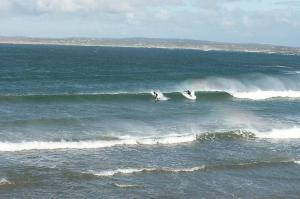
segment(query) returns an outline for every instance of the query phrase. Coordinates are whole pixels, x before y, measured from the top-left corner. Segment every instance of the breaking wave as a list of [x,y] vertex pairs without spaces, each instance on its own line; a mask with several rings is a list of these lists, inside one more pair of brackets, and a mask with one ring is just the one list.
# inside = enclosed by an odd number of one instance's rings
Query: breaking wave
[[[10,95],[4,96],[0,96],[0,101],[9,102],[35,102],[68,101],[124,101],[147,100],[154,100],[154,99],[150,92],[144,92],[140,93],[129,93],[107,94],[100,94],[102,93],[94,94],[90,93],[80,94],[67,94],[45,95],[24,95],[14,96]],[[204,90],[202,91],[196,91],[195,94],[199,100],[225,100],[235,98],[241,99],[262,100],[273,98],[300,98],[300,91],[294,90],[277,91],[273,90],[261,90],[245,91],[223,90]],[[185,100],[185,97],[178,91],[172,92],[164,92],[163,96],[160,100],[164,101],[169,100]]]
[[227,93],[236,98],[248,99],[255,100],[263,100],[271,98],[300,98],[300,82],[298,77],[289,78],[281,77],[277,77],[269,76],[261,74],[249,74],[249,75],[239,78],[210,77],[204,79],[196,80],[190,80],[183,83],[178,89],[191,89],[196,91],[207,92],[223,92]]
[[50,142],[44,141],[39,141],[21,142],[17,143],[5,142],[0,142],[0,151],[12,151],[35,150],[44,150],[67,149],[83,149],[104,148],[125,145],[146,145],[169,144],[176,144],[190,142],[197,140],[197,136],[192,134],[190,135],[173,135],[162,137],[148,137],[140,138],[132,137],[125,139],[118,138],[111,140],[106,140],[74,141],[48,141]]
[[273,98],[300,98],[300,91],[286,90],[288,91],[267,91],[257,90],[259,91],[247,92],[235,92],[229,93],[233,96],[237,98],[244,99],[261,100]]
[[300,139],[300,128],[296,127],[285,129],[275,129],[268,131],[262,132],[254,130],[239,130],[223,132],[213,132],[194,134],[190,134],[180,135],[176,134],[159,137],[133,137],[129,136],[125,137],[111,137],[105,140],[95,140],[73,141],[40,141],[14,142],[0,142],[0,151],[5,152],[11,152],[27,150],[45,150],[68,149],[87,149],[104,148],[117,146],[146,145],[164,145],[177,144],[188,143],[196,141],[214,140],[218,139],[222,140],[226,139],[230,140],[235,139],[253,139],[257,138],[266,139]]

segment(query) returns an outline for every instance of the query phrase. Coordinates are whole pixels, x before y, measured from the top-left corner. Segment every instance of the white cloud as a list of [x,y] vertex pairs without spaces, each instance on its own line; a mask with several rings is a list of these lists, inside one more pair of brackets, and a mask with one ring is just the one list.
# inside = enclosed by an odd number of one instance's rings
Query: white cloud
[[94,12],[98,11],[118,13],[119,12],[127,12],[131,11],[135,9],[140,9],[152,7],[167,6],[174,6],[183,5],[183,0],[163,0],[165,1],[157,0],[150,0],[152,1],[144,0],[0,0],[0,10],[4,10],[9,8],[12,10],[20,10],[27,11],[23,13],[28,13],[28,11],[32,11],[32,14],[38,13],[49,12],[67,12],[65,13],[72,12],[89,12],[94,11]]
[[[174,37],[224,41],[278,43],[289,44],[292,39],[297,40],[295,36],[300,34],[299,20],[300,16],[298,1],[268,0],[0,0],[0,34],[5,35],[52,36],[82,36],[105,37],[133,37],[137,36],[152,37]],[[281,34],[279,38],[279,30]]]
[[96,1],[94,0],[76,0],[78,1],[70,0],[34,0],[36,1],[32,1],[32,5],[36,8],[35,9],[46,12],[69,12],[86,11],[90,11],[94,9],[96,5]]

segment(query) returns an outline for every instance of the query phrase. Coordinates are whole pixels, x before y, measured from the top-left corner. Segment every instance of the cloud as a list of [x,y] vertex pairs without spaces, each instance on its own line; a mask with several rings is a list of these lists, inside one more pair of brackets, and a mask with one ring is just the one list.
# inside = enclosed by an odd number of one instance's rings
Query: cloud
[[22,10],[26,13],[33,12],[30,14],[43,13],[55,13],[59,12],[61,13],[84,12],[94,12],[98,11],[107,12],[117,13],[122,12],[128,12],[138,8],[143,8],[163,6],[182,5],[184,1],[180,0],[166,0],[162,1],[158,0],[153,0],[149,1],[145,0],[125,0],[121,1],[117,0],[25,0],[27,1],[21,0],[0,0],[0,10],[10,9],[11,11],[15,9]]
[[167,37],[186,38],[235,42],[252,42],[271,43],[289,45],[300,45],[300,41],[295,43],[300,32],[299,22],[300,16],[298,1],[268,0],[191,0],[187,1],[183,0],[0,0],[0,35],[51,36],[62,37],[66,36],[103,37]]

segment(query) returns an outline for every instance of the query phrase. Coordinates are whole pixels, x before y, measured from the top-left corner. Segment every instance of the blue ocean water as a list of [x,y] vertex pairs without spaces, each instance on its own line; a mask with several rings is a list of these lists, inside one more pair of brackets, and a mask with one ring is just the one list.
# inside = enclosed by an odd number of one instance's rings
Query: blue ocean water
[[[238,52],[132,48],[26,45],[0,45],[0,198],[258,198],[300,198],[300,56],[293,55]],[[186,90],[195,91],[196,100],[187,99],[181,93]],[[151,94],[152,90],[164,94],[163,100],[155,100]]]

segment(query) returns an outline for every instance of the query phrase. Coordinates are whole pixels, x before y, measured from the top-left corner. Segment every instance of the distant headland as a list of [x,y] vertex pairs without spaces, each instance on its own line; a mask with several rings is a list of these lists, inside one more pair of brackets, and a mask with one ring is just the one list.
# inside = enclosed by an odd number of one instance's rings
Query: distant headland
[[115,38],[103,38],[105,39],[97,38],[42,38],[20,37],[0,37],[0,44],[28,44],[35,45],[33,44],[44,45],[67,45],[90,46],[99,46],[122,47],[149,48],[158,48],[181,49],[190,49],[208,51],[225,51],[248,52],[277,53],[292,55],[300,55],[300,48],[290,47],[284,46],[280,46],[265,44],[241,43],[228,43],[208,41],[187,39],[172,39],[150,38],[123,38],[119,39]]

